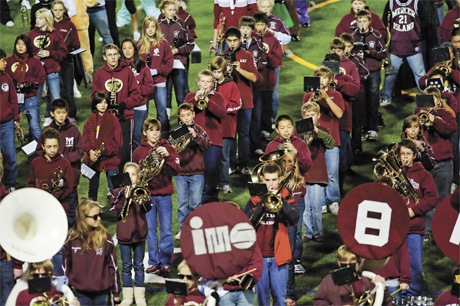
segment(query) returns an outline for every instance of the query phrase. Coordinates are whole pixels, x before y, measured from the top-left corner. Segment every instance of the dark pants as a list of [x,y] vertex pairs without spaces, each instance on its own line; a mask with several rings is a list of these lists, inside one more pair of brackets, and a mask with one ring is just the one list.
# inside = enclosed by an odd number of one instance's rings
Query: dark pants
[[220,175],[219,167],[222,154],[222,147],[212,145],[203,153],[205,164],[205,185],[203,193],[202,204],[214,201],[218,201],[218,193],[217,186],[219,181]]
[[365,124],[365,100],[364,81],[363,79],[360,88],[360,90],[353,100],[351,101],[352,111],[352,133],[351,144],[353,152],[358,149],[362,151],[362,141],[361,139],[362,129]]
[[60,63],[61,67],[60,75],[61,83],[61,97],[67,101],[69,108],[69,112],[68,117],[72,118],[76,118],[77,111],[76,104],[74,96],[73,83],[74,85],[74,62],[72,54],[66,58]]
[[120,120],[120,123],[123,136],[123,142],[122,146],[119,151],[120,161],[120,163],[118,167],[119,173],[123,173],[123,168],[125,163],[131,161],[131,156],[132,148],[131,150],[132,142],[132,132],[133,128],[132,124],[133,120],[131,119],[128,119],[124,120]]
[[[8,5],[7,0],[0,0],[0,21],[2,24],[6,24],[8,21],[12,21],[12,18],[10,14],[10,10]],[[28,28],[28,25],[25,26]]]

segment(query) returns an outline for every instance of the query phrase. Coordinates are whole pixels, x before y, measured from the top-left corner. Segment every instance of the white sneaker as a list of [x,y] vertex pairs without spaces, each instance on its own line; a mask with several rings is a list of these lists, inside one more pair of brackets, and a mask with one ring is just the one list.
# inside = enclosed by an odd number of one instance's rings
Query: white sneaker
[[74,79],[74,85],[73,89],[74,93],[74,98],[81,98],[81,93],[78,88],[76,81]]
[[260,155],[258,156],[264,155],[264,153],[261,149],[257,149],[253,152],[255,156],[256,155]]
[[367,140],[370,141],[376,141],[378,139],[378,135],[377,131],[373,130],[369,130],[367,136]]
[[44,124],[43,122],[43,127],[46,127],[50,125],[53,121],[54,120],[50,117],[45,117],[43,120]]
[[322,214],[326,214],[327,212],[327,205],[322,205]]
[[24,0],[21,2],[21,6],[25,6],[27,9],[28,10],[32,9],[31,8],[31,6],[29,0]]
[[261,130],[261,133],[262,137],[268,140],[269,138],[270,140],[271,134],[268,132],[263,130],[262,132]]
[[180,240],[181,232],[179,232],[176,236],[175,234],[175,239],[178,240]]
[[252,173],[252,172],[248,167],[244,167],[241,169],[241,173],[245,175],[251,175]]
[[230,175],[238,171],[238,168],[234,168],[234,169],[230,167],[229,168],[229,175]]
[[293,52],[289,49],[286,49],[285,51],[285,55],[288,57],[293,56]]
[[338,202],[332,202],[334,203],[330,204],[329,209],[330,213],[334,215],[337,215],[339,210],[339,206]]
[[386,107],[385,106],[391,105],[392,101],[391,103],[391,100],[384,99],[382,98],[380,102],[380,106]]
[[168,117],[168,121],[170,118],[171,112],[171,108],[166,108],[167,115]]
[[7,27],[13,27],[14,26],[14,22],[11,20],[9,21],[5,24]]
[[224,185],[221,189],[223,193],[232,193],[233,191],[231,187],[229,186],[231,185]]
[[306,274],[306,270],[305,269],[302,265],[303,264],[297,263],[294,266],[294,273],[297,274],[305,275]]
[[137,31],[136,30],[133,34],[133,38],[136,43],[140,38],[141,34]]

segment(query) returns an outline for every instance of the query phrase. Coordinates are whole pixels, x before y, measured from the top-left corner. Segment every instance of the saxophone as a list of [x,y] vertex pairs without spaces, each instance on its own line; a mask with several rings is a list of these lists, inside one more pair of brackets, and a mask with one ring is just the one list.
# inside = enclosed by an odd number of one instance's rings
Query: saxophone
[[302,134],[301,138],[305,141],[307,145],[310,145],[316,135],[316,133],[313,129],[312,131],[309,131]]
[[50,180],[52,182],[51,183],[49,187],[49,191],[54,197],[58,191],[64,186],[63,172],[61,167],[57,167],[54,172]]

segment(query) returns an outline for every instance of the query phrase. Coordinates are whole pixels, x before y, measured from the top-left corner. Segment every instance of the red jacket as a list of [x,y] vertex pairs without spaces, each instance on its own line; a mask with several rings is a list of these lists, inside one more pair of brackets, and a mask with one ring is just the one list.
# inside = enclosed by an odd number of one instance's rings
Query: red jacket
[[328,176],[325,155],[325,150],[334,148],[335,143],[330,134],[328,129],[322,126],[318,126],[319,131],[315,135],[309,146],[310,152],[311,152],[312,164],[311,168],[305,173],[304,177],[307,184],[316,184],[327,185],[328,181]]
[[[343,33],[348,33],[352,34],[356,28],[356,23],[355,14],[353,10],[354,9],[350,9],[350,13],[349,13],[343,17],[337,26],[335,32],[335,36],[338,37]],[[387,41],[388,33],[385,26],[383,22],[379,16],[372,12],[371,13],[371,22],[370,26],[381,33],[385,41]]]
[[183,176],[187,176],[199,174],[204,174],[204,170],[205,166],[203,152],[208,149],[211,143],[210,139],[207,133],[200,125],[194,124],[192,128],[196,131],[196,136],[184,150],[180,154],[179,152],[181,169],[177,175]]
[[417,203],[411,198],[407,208],[412,208],[415,216],[410,219],[410,229],[409,233],[421,234],[425,234],[425,214],[434,208],[438,203],[438,193],[433,179],[430,173],[424,169],[423,165],[419,162],[415,162],[411,168],[403,167],[403,171],[421,200]]
[[59,63],[65,58],[67,57],[67,49],[64,41],[60,35],[57,31],[47,32],[49,31],[42,31],[37,28],[33,28],[27,35],[30,39],[32,43],[33,47],[33,53],[35,56],[39,52],[44,41],[46,37],[45,45],[42,49],[50,52],[50,56],[39,60],[44,64],[44,68],[47,74],[56,73],[60,72],[61,68]]
[[[255,283],[257,283],[260,279],[262,277],[263,267],[262,255],[260,249],[257,244],[255,245],[253,254],[249,262],[246,266],[240,268],[242,269],[236,274],[241,274],[245,272],[253,269],[257,269],[257,270],[249,274],[253,276],[254,282]],[[223,284],[223,289],[229,291],[241,291],[243,290],[239,285],[238,283],[229,283],[227,282]]]
[[117,239],[119,244],[134,244],[140,242],[145,241],[147,236],[148,230],[145,214],[152,208],[151,202],[144,205],[138,205],[131,201],[127,215],[124,223],[121,217],[121,213],[125,205],[129,205],[126,201],[130,201],[126,197],[126,187],[118,188],[113,191],[110,201],[111,206],[110,211],[117,218],[116,227],[116,231]]
[[[232,75],[234,81],[239,89],[242,102],[242,109],[253,109],[253,100],[252,83],[237,72],[234,69]],[[254,58],[251,53],[247,51],[240,47],[235,52],[235,59],[240,62],[241,69],[245,70],[254,74],[257,76],[257,69]],[[229,50],[227,50],[222,53],[224,54],[228,54]]]
[[[300,173],[303,175],[311,168],[312,164],[311,152],[307,145],[303,140],[296,136],[291,136],[290,141],[297,151],[297,159]],[[279,145],[283,144],[286,141],[282,138],[278,136],[271,141],[267,144],[265,151],[266,154],[276,150],[278,150]]]
[[[332,137],[335,142],[335,146],[341,146],[340,140],[339,129],[339,120],[332,112],[324,99],[322,99],[317,102],[320,106],[321,115],[319,119],[319,124],[328,128]],[[343,110],[345,108],[343,99],[341,94],[338,92],[329,88],[327,91],[327,95],[331,98],[338,107]],[[311,92],[307,92],[303,98],[303,104],[307,103],[311,95]]]
[[241,110],[242,103],[239,90],[234,82],[230,79],[226,78],[222,83],[218,84],[217,91],[223,96],[225,103],[227,111],[227,115],[222,119],[222,128],[223,132],[222,137],[225,138],[236,138],[237,113],[240,108]]
[[154,84],[153,79],[151,76],[150,67],[149,69],[146,65],[142,65],[142,67],[138,73],[136,70],[134,61],[130,62],[129,63],[130,67],[133,74],[137,83],[139,86],[139,90],[142,97],[143,102],[141,105],[147,104],[149,96],[153,95],[154,89]]
[[[77,126],[70,122],[67,118],[62,126],[57,125],[54,120],[52,122],[48,128],[52,128],[58,131],[60,136],[59,147],[58,152],[63,155],[63,157],[69,161],[72,166],[73,170],[74,178],[74,186],[72,187],[77,187],[79,183],[81,164],[81,160],[84,155],[84,144],[82,136]],[[44,153],[40,139],[38,139],[36,150],[37,154],[42,155]]]
[[45,83],[46,79],[46,73],[41,62],[37,58],[33,57],[29,57],[25,58],[26,70],[23,75],[25,77],[21,80],[19,77],[20,73],[19,68],[20,64],[14,55],[7,58],[7,65],[5,71],[13,79],[15,86],[19,83],[23,83],[27,82],[32,84],[37,83],[36,86],[31,86],[26,89],[21,90],[24,94],[26,98],[29,98],[37,95],[39,86]]
[[459,19],[460,17],[460,5],[457,4],[445,15],[438,29],[438,32],[440,37],[443,42],[450,42],[451,40],[451,36],[455,21]]
[[119,83],[117,94],[117,103],[120,104],[123,102],[126,104],[126,108],[119,118],[120,120],[127,119],[132,119],[134,114],[134,107],[143,105],[144,100],[141,95],[139,87],[135,78],[130,68],[129,63],[123,60],[120,60],[118,66],[112,69],[107,63],[104,63],[102,67],[95,72],[93,79],[92,95],[97,91],[106,91],[110,96],[112,78],[117,83]]
[[60,35],[63,39],[67,48],[67,51],[70,52],[72,51],[80,48],[80,43],[77,30],[75,26],[72,22],[69,17],[63,15],[63,19],[59,22],[54,22],[54,28]]
[[364,43],[368,46],[370,53],[364,53],[364,59],[366,67],[370,72],[380,72],[382,60],[387,57],[385,45],[385,39],[379,31],[375,30],[371,27],[367,33],[361,34],[357,28],[353,33],[354,41],[356,42],[360,42]]
[[13,81],[9,75],[2,71],[0,73],[1,90],[0,93],[0,123],[5,123],[11,120],[18,122],[20,121],[19,110],[18,102],[14,84]]
[[[46,299],[44,295],[44,293],[35,293],[33,294],[29,293],[28,289],[27,289],[20,291],[16,299],[16,301],[14,305],[19,306],[42,305],[40,304],[46,305]],[[51,289],[45,293],[50,298],[56,295],[62,296],[62,294],[57,291],[55,287],[51,287]]]
[[188,93],[185,98],[184,102],[193,104],[195,107],[195,123],[204,128],[209,136],[212,145],[218,146],[222,147],[222,119],[226,117],[227,113],[225,102],[223,96],[219,92],[211,91],[208,95],[209,100],[208,105],[204,110],[199,110],[196,106],[196,102],[195,98],[196,92]]
[[400,283],[410,284],[412,280],[410,270],[409,253],[406,241],[404,241],[401,247],[394,253],[390,257],[387,263],[381,268],[374,273],[381,276],[386,279],[398,278]]
[[166,81],[167,76],[172,72],[174,59],[171,48],[166,40],[162,39],[158,45],[151,46],[149,54],[140,54],[141,58],[146,61],[147,65],[150,69],[157,69],[157,74],[152,77],[154,84],[162,83]]
[[[106,112],[102,117],[96,113],[92,113],[85,124],[83,130],[83,134],[84,148],[86,153],[84,163],[88,165],[90,160],[88,155],[90,150],[96,150],[100,149],[101,143],[104,142],[105,149],[102,152],[97,162],[91,166],[98,171],[115,170],[117,169],[120,162],[120,158],[118,152],[122,145],[123,141],[123,137],[120,124],[117,118],[111,113]],[[99,125],[99,132],[96,139],[96,136]]]
[[[258,11],[257,2],[256,0],[239,0],[235,1],[231,0],[214,0],[214,29],[216,29],[219,23],[219,18],[221,13],[226,17],[225,24],[225,28],[233,27],[238,27],[238,23],[241,17],[246,16],[251,16]],[[234,7],[230,6],[234,3]]]
[[444,292],[443,292],[435,302],[434,305],[437,306],[455,306],[459,305],[459,297],[455,295],[452,294],[451,290],[449,290]]
[[169,20],[166,18],[159,19],[159,24],[164,39],[166,39],[171,47],[171,49],[176,48],[178,49],[178,53],[174,55],[174,59],[180,60],[183,65],[186,66],[188,65],[188,56],[193,49],[195,45],[193,36],[190,32],[187,26],[184,21],[176,17],[172,20]]
[[[169,156],[165,158],[163,168],[159,174],[148,182],[148,188],[152,196],[161,195],[161,196],[168,195],[172,195],[174,192],[174,188],[172,182],[172,176],[177,174],[181,169],[180,164],[180,159],[178,154],[170,144],[165,139],[161,139],[157,144],[166,148],[169,154]],[[152,147],[150,145],[147,141],[143,141],[140,146],[133,153],[133,162],[139,163],[147,156],[149,152]]]
[[110,290],[115,297],[118,297],[121,290],[120,280],[119,276],[115,246],[111,236],[107,231],[107,237],[103,245],[99,249],[86,251],[82,249],[82,241],[78,239],[69,240],[63,245],[62,257],[64,274],[69,278],[69,286],[74,287],[78,290],[93,293],[97,293]]
[[[43,155],[36,157],[31,163],[27,187],[35,187],[49,192],[53,191],[52,182],[54,177],[54,173],[60,173],[56,170],[60,167],[62,171],[63,187],[55,187],[53,194],[62,205],[66,212],[69,208],[68,206],[67,197],[73,192],[74,186],[73,170],[68,160],[65,159],[61,154],[57,154],[55,157],[48,161],[43,154]],[[60,183],[57,181],[56,185]]]
[[23,262],[16,259],[12,257],[11,256],[9,260],[8,257],[8,255],[6,251],[0,246],[0,261],[3,261],[12,260],[13,262],[14,269],[22,269]]
[[[191,14],[190,14],[186,11],[180,6],[176,14],[186,25],[192,38],[194,39],[198,38],[195,31],[196,27],[196,23],[194,19]],[[162,12],[157,19],[160,20],[164,18],[164,16]]]
[[[168,297],[168,299],[165,304],[165,306],[174,306],[178,305],[182,306],[186,304],[187,302],[187,305],[203,305],[204,302],[206,298],[198,289],[194,289],[185,296],[180,296],[172,294]],[[179,303],[177,304],[175,303],[175,299]]]
[[[276,83],[276,75],[274,69],[278,67],[282,64],[283,51],[281,45],[275,37],[270,31],[266,31],[263,35],[262,40],[264,46],[268,51],[265,56],[266,64],[265,68],[261,71],[263,79],[264,80],[259,90],[266,91],[273,91]],[[259,39],[259,36],[254,35],[252,39]]]

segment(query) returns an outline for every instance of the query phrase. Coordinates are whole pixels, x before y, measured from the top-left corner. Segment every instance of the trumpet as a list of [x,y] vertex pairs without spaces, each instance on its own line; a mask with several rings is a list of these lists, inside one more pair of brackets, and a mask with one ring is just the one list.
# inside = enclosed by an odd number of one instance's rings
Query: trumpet
[[445,77],[446,77],[450,74],[449,70],[451,69],[452,61],[450,60],[446,60],[448,61],[443,61],[436,64],[436,68],[442,72],[444,76]]
[[26,6],[22,5],[20,10],[21,14],[21,18],[23,30],[23,34],[27,34],[28,32],[27,26],[29,23],[29,19],[28,10]]
[[317,102],[321,100],[322,98],[321,92],[320,91],[316,91],[311,94],[311,99],[313,102]]
[[428,111],[423,111],[419,114],[419,118],[420,124],[428,128],[429,126],[430,128],[433,124],[434,123],[430,121],[429,116],[430,112]]
[[120,214],[122,222],[126,222],[127,217],[133,203],[136,205],[145,205],[151,202],[150,195],[145,183],[141,181],[137,181],[135,185],[125,186],[125,193],[126,199]]
[[27,144],[27,140],[25,136],[21,126],[20,126],[19,122],[15,122],[14,125],[14,132],[22,147],[23,146],[26,144]]
[[335,82],[331,82],[330,81],[329,86],[332,90],[336,90],[337,88],[337,83]]
[[209,92],[209,90],[205,90],[203,94],[199,95],[198,95],[195,97],[196,103],[197,108],[202,111],[207,108],[208,104],[208,101],[206,101],[206,98]]
[[220,13],[219,20],[219,22],[217,26],[217,42],[220,43],[219,52],[220,55],[222,52],[223,43],[226,29],[226,16],[222,13]]
[[[105,144],[103,141],[100,145],[100,147],[96,150],[95,151],[95,152],[97,156],[98,159],[100,155],[103,151],[104,151],[106,147],[105,148]],[[89,159],[88,166],[92,166],[94,164],[98,162],[98,161],[97,159],[94,163],[91,159],[90,161]]]

